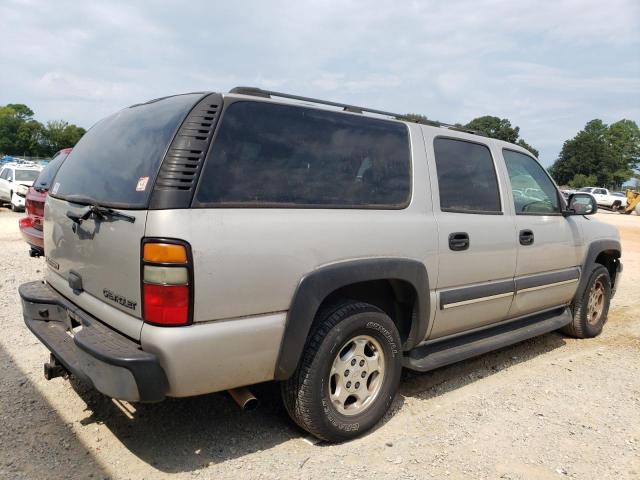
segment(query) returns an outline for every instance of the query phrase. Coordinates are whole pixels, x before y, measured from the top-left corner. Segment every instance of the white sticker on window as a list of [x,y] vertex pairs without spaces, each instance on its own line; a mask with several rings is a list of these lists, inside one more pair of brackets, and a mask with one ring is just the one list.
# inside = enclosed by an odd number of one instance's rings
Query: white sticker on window
[[136,190],[140,192],[145,191],[149,178],[150,177],[146,176],[144,177],[140,177],[137,183]]
[[52,193],[55,194],[56,194],[59,188],[60,184],[59,182],[56,182],[53,187],[52,189]]

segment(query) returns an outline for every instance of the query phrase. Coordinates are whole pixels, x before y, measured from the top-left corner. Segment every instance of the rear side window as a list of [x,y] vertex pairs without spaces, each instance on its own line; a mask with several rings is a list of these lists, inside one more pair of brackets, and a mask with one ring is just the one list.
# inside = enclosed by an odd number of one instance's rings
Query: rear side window
[[73,200],[74,196],[88,198],[101,205],[128,208],[145,208],[157,173],[167,148],[183,120],[195,103],[202,98],[202,94],[188,94],[164,98],[126,108],[100,121],[87,132],[74,148],[60,168],[50,191],[51,196]]
[[449,212],[495,214],[501,214],[501,208],[499,191],[495,168],[490,151],[486,145],[448,138],[436,138],[434,142],[435,157],[440,198],[440,207],[442,211]]
[[287,105],[241,101],[231,104],[224,114],[221,126],[204,169],[196,197],[196,206],[250,206],[352,208],[400,208],[408,204],[410,197],[410,154],[408,132],[404,124],[371,118]]
[[69,154],[67,153],[61,153],[52,159],[42,171],[32,186],[37,189],[50,189],[50,184],[63,162]]
[[560,203],[558,193],[552,181],[537,161],[525,154],[503,148],[503,155],[511,183],[516,214],[535,214],[542,215],[560,213]]

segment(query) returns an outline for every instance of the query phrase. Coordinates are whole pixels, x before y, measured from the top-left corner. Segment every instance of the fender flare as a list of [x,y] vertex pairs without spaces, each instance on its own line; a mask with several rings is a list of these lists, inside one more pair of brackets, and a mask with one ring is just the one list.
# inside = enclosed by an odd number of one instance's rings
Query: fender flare
[[590,244],[582,266],[582,272],[576,293],[574,298],[580,298],[584,292],[589,278],[589,273],[595,264],[595,261],[599,254],[606,251],[614,251],[618,254],[617,258],[619,259],[621,255],[621,243],[617,240],[607,239],[595,240]]
[[429,322],[430,301],[429,296],[429,282],[425,264],[415,260],[398,258],[373,258],[341,262],[322,267],[302,278],[294,294],[293,299],[287,314],[284,332],[274,374],[275,380],[285,380],[291,376],[297,367],[315,316],[322,302],[333,292],[341,287],[360,282],[378,280],[403,280],[414,288],[416,301],[415,319],[412,324],[409,336],[403,347],[407,350],[414,347],[425,337]]

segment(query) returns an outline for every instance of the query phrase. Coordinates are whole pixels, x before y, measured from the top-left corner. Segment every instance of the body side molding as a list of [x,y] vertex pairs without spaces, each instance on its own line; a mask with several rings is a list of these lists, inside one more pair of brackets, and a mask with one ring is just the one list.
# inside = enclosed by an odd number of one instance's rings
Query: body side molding
[[546,288],[565,283],[577,282],[580,277],[580,270],[576,267],[572,267],[564,270],[542,273],[538,273],[522,277],[518,277],[515,279],[516,289],[516,293],[541,288]]
[[406,281],[413,287],[416,299],[415,310],[415,320],[412,324],[409,336],[403,347],[407,350],[412,348],[425,338],[429,322],[429,282],[425,265],[419,261],[400,258],[373,258],[336,263],[319,269],[302,278],[295,292],[287,317],[274,376],[277,381],[289,378],[296,368],[317,310],[328,295],[340,288],[355,283],[378,280],[397,280]]
[[507,297],[513,295],[515,289],[513,279],[508,279],[471,286],[460,287],[451,289],[442,290],[439,295],[440,303],[440,309],[446,309],[473,303]]

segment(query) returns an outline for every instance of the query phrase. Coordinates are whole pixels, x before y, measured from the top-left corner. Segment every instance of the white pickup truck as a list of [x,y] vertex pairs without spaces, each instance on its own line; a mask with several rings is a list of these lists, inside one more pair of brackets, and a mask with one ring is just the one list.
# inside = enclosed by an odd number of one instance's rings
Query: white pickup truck
[[598,205],[616,210],[626,208],[627,204],[627,198],[622,194],[617,194],[610,192],[607,188],[589,187],[585,187],[578,190],[581,192],[587,192],[592,194],[595,198]]

